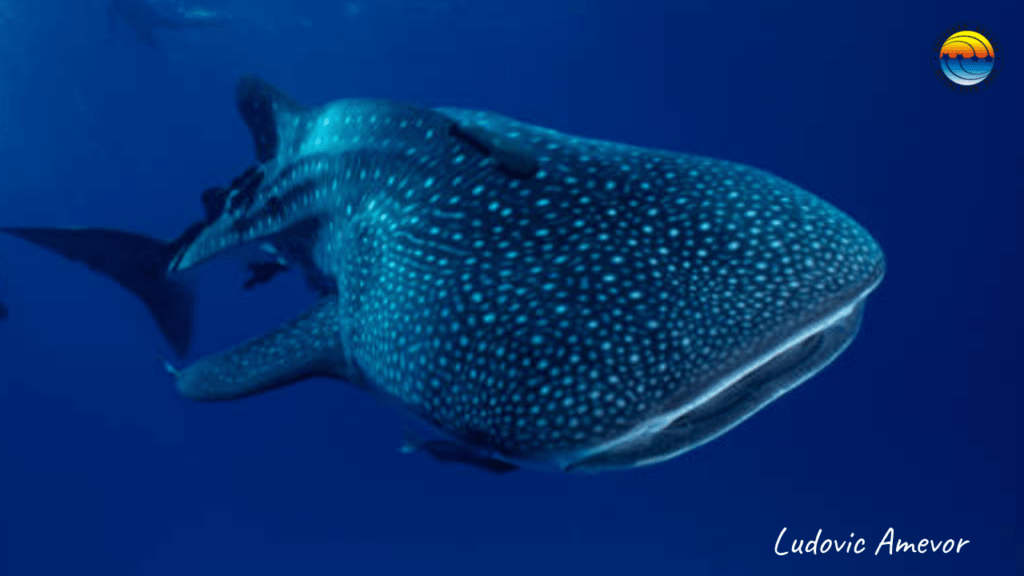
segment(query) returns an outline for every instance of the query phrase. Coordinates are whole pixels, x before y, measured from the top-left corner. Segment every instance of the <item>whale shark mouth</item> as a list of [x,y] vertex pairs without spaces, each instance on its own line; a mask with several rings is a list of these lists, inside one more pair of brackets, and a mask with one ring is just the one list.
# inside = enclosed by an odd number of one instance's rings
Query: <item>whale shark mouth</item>
[[828,364],[846,348],[856,335],[863,315],[863,302],[859,302],[830,324],[784,348],[745,375],[730,383],[707,401],[677,416],[661,433],[689,438],[687,449],[692,449],[711,441],[739,424],[768,404],[808,379]]
[[707,386],[705,392],[690,400],[643,422],[626,434],[587,451],[581,457],[564,465],[567,471],[597,472],[602,470],[644,466],[664,461],[708,443],[731,430],[769,404],[815,375],[846,349],[856,336],[861,322],[866,296],[882,281],[880,272],[878,278],[846,305],[809,323],[773,348]]

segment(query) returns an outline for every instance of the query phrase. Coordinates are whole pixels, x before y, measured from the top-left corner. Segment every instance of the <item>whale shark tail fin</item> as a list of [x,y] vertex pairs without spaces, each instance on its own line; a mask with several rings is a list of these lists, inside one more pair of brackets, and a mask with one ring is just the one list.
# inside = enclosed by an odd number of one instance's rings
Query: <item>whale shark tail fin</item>
[[122,231],[93,228],[34,228],[12,227],[0,228],[0,232],[14,236],[57,253],[71,260],[81,262],[93,270],[112,279],[141,299],[146,306],[168,342],[179,356],[186,356],[192,336],[194,297],[189,287],[168,277],[167,268],[176,251],[174,245],[141,235]]

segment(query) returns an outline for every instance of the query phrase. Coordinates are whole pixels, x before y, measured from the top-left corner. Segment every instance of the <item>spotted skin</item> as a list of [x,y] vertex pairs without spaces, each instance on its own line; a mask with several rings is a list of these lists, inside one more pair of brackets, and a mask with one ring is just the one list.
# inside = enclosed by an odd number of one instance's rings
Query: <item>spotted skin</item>
[[[485,453],[519,463],[565,469],[625,442],[639,453],[598,468],[634,466],[680,453],[710,438],[684,438],[644,455],[645,442],[665,431],[682,407],[705,407],[734,376],[748,374],[744,385],[756,391],[757,369],[792,346],[794,337],[860,314],[862,300],[881,280],[885,261],[877,244],[861,226],[825,201],[773,175],[740,164],[571,136],[488,113],[450,109],[429,110],[380,101],[344,100],[313,110],[299,110],[268,87],[255,105],[274,109],[276,154],[263,165],[268,177],[243,209],[229,210],[184,252],[179,268],[188,268],[236,244],[287,235],[300,227],[312,236],[310,265],[337,283],[340,377],[367,384],[449,435]],[[819,370],[853,338],[857,323],[847,323],[842,341],[809,362],[791,361],[801,376],[776,387],[783,392]],[[533,160],[537,168],[526,174],[501,169],[502,158]],[[717,435],[761,408],[767,402],[723,417]],[[492,136],[494,155],[460,135],[467,131]]]

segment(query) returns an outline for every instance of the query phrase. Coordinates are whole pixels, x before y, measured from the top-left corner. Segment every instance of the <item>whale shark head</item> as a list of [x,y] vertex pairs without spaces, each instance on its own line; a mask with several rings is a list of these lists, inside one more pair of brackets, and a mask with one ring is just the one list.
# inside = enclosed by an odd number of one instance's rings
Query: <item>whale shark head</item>
[[174,257],[168,270],[177,273],[239,246],[258,241],[301,246],[301,264],[332,281],[335,289],[307,315],[271,334],[176,373],[181,391],[199,399],[234,398],[315,375],[331,375],[367,386],[392,399],[467,449],[508,462],[582,472],[626,468],[663,461],[718,437],[821,370],[852,342],[860,324],[866,298],[885,274],[881,248],[861,226],[829,203],[774,175],[740,164],[571,136],[485,112],[420,108],[375,100],[344,100],[308,110],[259,80],[241,82],[238,105],[256,140],[258,176],[231,190],[210,211],[214,216]]

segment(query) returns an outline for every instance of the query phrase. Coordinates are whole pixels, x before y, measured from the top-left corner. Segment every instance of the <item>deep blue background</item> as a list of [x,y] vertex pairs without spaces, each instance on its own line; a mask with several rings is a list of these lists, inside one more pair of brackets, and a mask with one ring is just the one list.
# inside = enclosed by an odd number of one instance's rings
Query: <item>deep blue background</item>
[[[252,146],[232,102],[234,81],[242,73],[258,73],[310,104],[353,95],[487,109],[570,132],[734,160],[767,169],[825,197],[867,226],[888,253],[889,275],[868,305],[863,332],[848,352],[817,377],[712,444],[663,465],[593,478],[527,472],[499,477],[398,453],[400,421],[371,398],[322,380],[234,404],[197,405],[179,398],[155,357],[168,352],[142,306],[114,284],[76,265],[12,239],[0,239],[0,296],[11,308],[11,319],[0,325],[0,575],[444,574],[1022,574],[1019,431],[1022,327],[1022,89],[1021,12],[1004,2],[823,2],[552,0],[208,1],[236,15],[232,29],[163,35],[162,50],[147,49],[126,32],[109,35],[104,0],[0,0],[18,16],[13,26],[0,21],[0,225],[111,225],[170,238],[200,214],[199,191],[228,180],[253,160]],[[230,261],[202,272],[197,351],[212,352],[293,316],[311,299],[294,275],[254,293],[240,293],[241,265]],[[962,20],[979,21],[997,32],[1005,58],[1002,75],[985,93],[952,94],[933,77],[929,61],[932,41],[946,26]],[[783,526],[790,537],[865,537],[865,554],[775,557],[771,549]],[[900,539],[965,538],[971,541],[960,555],[871,555],[890,525]]]

